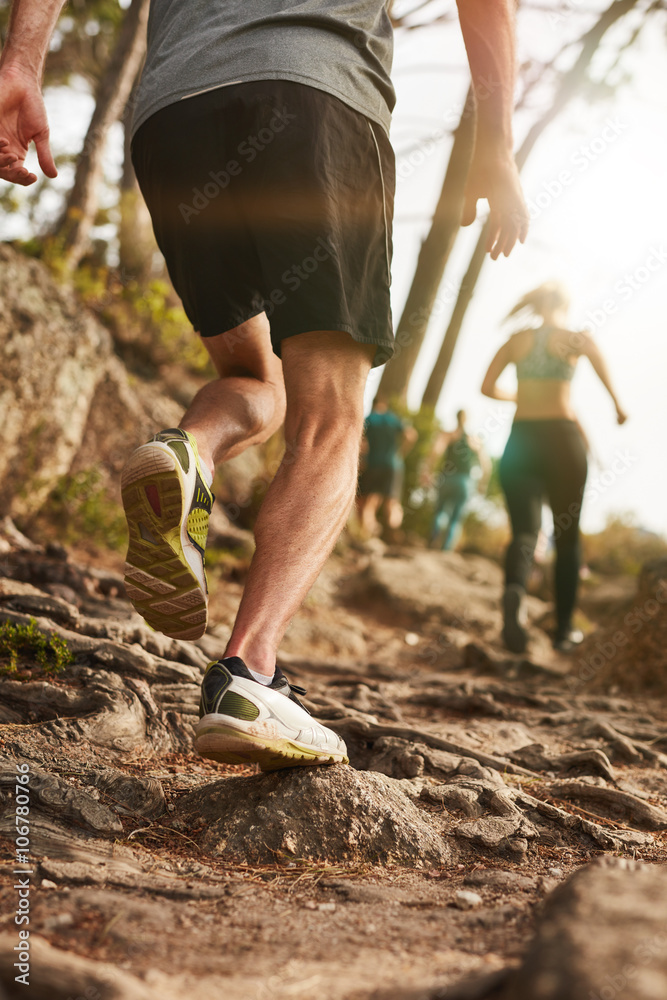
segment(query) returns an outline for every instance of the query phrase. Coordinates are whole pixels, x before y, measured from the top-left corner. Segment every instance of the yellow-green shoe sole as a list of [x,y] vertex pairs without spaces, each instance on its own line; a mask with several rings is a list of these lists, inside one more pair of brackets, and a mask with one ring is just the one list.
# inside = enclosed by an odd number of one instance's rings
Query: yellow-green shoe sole
[[231,726],[216,724],[198,731],[195,741],[195,748],[201,756],[221,763],[236,764],[256,763],[265,772],[291,767],[321,765],[336,763],[349,763],[349,758],[341,754],[327,754],[286,739],[272,739],[244,733]]
[[162,449],[151,448],[150,450],[139,449],[125,467],[121,482],[122,499],[129,530],[129,541],[125,570],[125,585],[128,598],[138,612],[152,628],[174,638],[189,640],[200,638],[205,633],[207,622],[207,595],[186,559],[181,542],[181,526],[184,514],[183,484],[176,466],[177,459]]

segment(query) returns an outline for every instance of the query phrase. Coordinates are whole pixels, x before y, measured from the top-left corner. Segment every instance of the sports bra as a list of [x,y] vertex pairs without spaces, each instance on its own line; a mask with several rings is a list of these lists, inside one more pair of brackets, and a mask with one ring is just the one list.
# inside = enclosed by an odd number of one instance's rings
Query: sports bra
[[516,362],[517,377],[519,381],[530,379],[550,379],[562,381],[571,381],[575,370],[575,365],[565,358],[560,358],[548,351],[547,346],[549,336],[553,328],[547,326],[534,330],[534,344],[528,355]]

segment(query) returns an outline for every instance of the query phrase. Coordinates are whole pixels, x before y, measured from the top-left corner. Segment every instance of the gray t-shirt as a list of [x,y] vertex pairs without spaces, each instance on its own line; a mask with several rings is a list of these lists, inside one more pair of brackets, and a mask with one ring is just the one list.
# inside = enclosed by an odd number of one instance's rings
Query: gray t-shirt
[[330,93],[388,130],[395,97],[390,77],[394,38],[387,10],[389,0],[217,0],[151,0],[148,30],[148,50],[134,111],[133,132],[157,110],[197,93],[238,82],[278,79],[302,83]]

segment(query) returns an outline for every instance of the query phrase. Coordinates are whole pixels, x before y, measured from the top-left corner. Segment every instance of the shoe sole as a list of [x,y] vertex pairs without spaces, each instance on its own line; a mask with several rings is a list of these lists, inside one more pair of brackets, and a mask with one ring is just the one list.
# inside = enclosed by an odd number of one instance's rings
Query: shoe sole
[[272,771],[284,768],[292,767],[338,763],[349,763],[349,759],[345,754],[333,752],[325,752],[285,738],[270,738],[247,733],[228,723],[207,724],[196,732],[195,748],[201,756],[221,763],[236,764],[257,763],[262,771]]
[[502,636],[507,649],[514,653],[524,653],[527,645],[527,633],[518,619],[521,603],[521,598],[520,594],[509,589],[504,596],[504,625]]
[[183,546],[185,496],[184,483],[177,460],[167,446],[151,443],[136,450],[124,468],[121,480],[121,494],[129,531],[129,542],[125,568],[125,585],[127,596],[137,611],[152,628],[172,638],[190,640],[198,639],[205,633],[207,622],[207,595],[186,557]]

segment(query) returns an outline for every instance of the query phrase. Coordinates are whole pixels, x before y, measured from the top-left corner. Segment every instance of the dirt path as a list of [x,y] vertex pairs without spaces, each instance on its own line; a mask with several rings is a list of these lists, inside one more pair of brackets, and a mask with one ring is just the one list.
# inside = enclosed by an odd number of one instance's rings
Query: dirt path
[[[22,655],[16,672],[0,675],[0,725],[3,861],[0,979],[10,997],[155,998],[385,1000],[498,996],[509,969],[519,963],[546,897],[574,871],[602,854],[664,863],[667,822],[667,746],[664,704],[572,690],[567,661],[553,658],[539,637],[531,660],[510,659],[496,644],[499,571],[483,560],[409,552],[353,553],[332,560],[288,635],[282,667],[308,690],[309,707],[346,737],[352,765],[257,776],[251,769],[208,764],[191,751],[199,682],[208,659],[219,656],[241,584],[218,585],[214,595],[215,630],[198,645],[175,642],[148,631],[122,598],[114,572],[87,569],[56,548],[42,552],[5,533],[0,572],[0,621],[65,638],[76,659],[60,675],[49,674]],[[15,844],[16,775],[21,766],[30,777],[30,993],[14,982],[12,949],[18,940]],[[535,601],[531,612],[537,620],[547,610]]]

